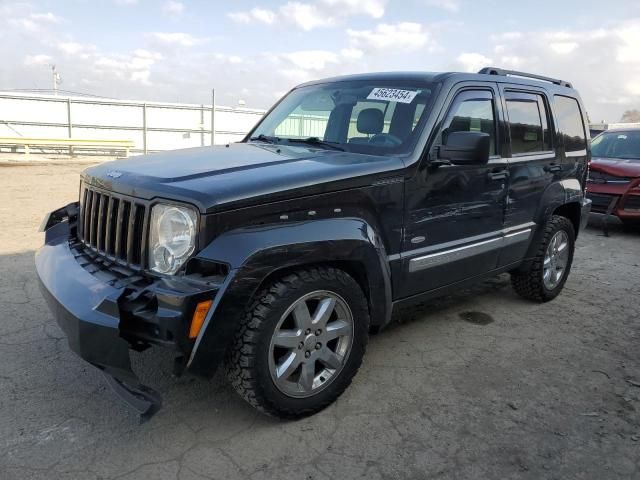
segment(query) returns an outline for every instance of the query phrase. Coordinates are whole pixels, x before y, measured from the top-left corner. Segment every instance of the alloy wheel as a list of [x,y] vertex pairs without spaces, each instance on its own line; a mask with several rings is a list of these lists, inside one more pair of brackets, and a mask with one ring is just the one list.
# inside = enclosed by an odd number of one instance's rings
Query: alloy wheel
[[303,296],[294,302],[281,317],[274,331],[269,348],[269,366],[272,379],[276,387],[287,396],[301,398],[312,396],[327,387],[339,374],[347,360],[352,346],[354,327],[353,314],[344,299],[335,293],[324,290],[312,292]]
[[549,290],[556,288],[563,278],[569,258],[569,241],[567,233],[563,230],[558,230],[551,239],[547,247],[543,264],[543,280],[545,287]]

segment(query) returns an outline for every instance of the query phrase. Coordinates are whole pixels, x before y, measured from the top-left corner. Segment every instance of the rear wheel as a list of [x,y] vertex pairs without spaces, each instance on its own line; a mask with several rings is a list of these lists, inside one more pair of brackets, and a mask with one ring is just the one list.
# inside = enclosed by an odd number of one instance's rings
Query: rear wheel
[[237,335],[227,363],[228,376],[237,392],[252,405],[267,414],[288,418],[295,418],[312,414],[328,406],[346,389],[361,364],[368,338],[369,315],[366,300],[357,282],[343,270],[319,267],[298,271],[274,282],[261,292],[250,307]]
[[561,292],[571,269],[575,245],[575,233],[573,225],[570,220],[565,217],[553,215],[550,219],[537,239],[538,245],[535,257],[530,263],[526,271],[511,272],[511,278],[514,289],[520,296],[532,300],[544,302],[553,299]]

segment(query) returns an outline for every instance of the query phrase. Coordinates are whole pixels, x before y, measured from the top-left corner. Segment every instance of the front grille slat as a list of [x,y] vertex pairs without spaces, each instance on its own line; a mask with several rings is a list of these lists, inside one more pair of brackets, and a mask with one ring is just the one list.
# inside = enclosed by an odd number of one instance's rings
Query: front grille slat
[[98,206],[100,198],[100,194],[95,191],[92,200],[90,216],[90,233],[89,242],[90,246],[95,248],[97,243],[97,214]]
[[86,234],[89,230],[89,203],[91,200],[91,190],[85,189],[84,192],[84,202],[82,202],[82,210],[80,213],[80,218],[82,218],[82,228],[80,233],[81,237],[79,238],[85,238]]
[[127,231],[126,248],[127,255],[126,256],[127,264],[130,265],[134,263],[134,255],[135,227],[136,211],[138,207],[135,203],[132,203],[130,207],[129,218],[129,223]]
[[109,197],[107,210],[106,217],[106,230],[104,246],[104,251],[107,256],[113,253],[111,248],[112,228],[113,205],[115,200],[113,197]]
[[116,224],[115,247],[115,257],[120,258],[122,254],[121,244],[122,242],[122,227],[124,220],[124,201],[120,201],[119,204],[117,213]]
[[80,215],[81,223],[78,233],[80,240],[88,247],[106,260],[135,268],[143,268],[147,245],[146,236],[148,225],[147,205],[128,197],[98,190],[93,187],[85,187]]
[[99,252],[104,252],[104,233],[105,215],[105,202],[108,198],[104,195],[101,195],[99,204],[98,209],[97,232],[96,247]]

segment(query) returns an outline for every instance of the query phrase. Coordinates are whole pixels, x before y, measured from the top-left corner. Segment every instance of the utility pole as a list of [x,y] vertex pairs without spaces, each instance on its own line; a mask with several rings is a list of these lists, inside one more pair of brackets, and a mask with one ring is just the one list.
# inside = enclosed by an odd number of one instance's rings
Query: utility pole
[[57,73],[56,65],[51,65],[52,74],[53,86],[54,95],[56,95],[57,97],[58,92],[58,88],[59,86],[62,82],[62,80],[58,72]]

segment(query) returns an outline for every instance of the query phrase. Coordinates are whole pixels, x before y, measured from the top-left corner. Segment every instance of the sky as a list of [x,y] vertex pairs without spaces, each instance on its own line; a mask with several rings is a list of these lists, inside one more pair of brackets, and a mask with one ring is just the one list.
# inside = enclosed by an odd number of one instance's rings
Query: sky
[[206,104],[211,102],[211,88],[216,88],[216,104],[235,106],[242,100],[248,107],[267,108],[292,87],[307,80],[352,73],[401,70],[424,71],[476,71],[486,65],[531,72],[568,80],[580,91],[592,121],[618,121],[625,110],[640,109],[640,0],[577,1],[431,0],[271,0],[267,1],[145,0],[0,0],[0,90],[52,89],[51,65],[55,65],[62,79],[62,90],[113,98]]

